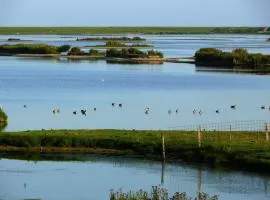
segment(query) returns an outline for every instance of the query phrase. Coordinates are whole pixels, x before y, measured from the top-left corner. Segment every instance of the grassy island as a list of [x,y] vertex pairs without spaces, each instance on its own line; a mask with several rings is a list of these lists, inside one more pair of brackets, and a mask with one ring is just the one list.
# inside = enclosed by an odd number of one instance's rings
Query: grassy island
[[207,132],[203,132],[201,138],[202,138],[201,147],[198,146],[197,131],[148,131],[126,130],[43,130],[39,131],[11,132],[2,132],[0,135],[0,151],[5,152],[15,151],[16,152],[34,152],[38,153],[43,152],[82,152],[132,156],[135,155],[155,159],[161,159],[162,151],[162,133],[165,138],[166,160],[180,160],[207,163],[214,166],[225,166],[234,167],[240,169],[261,172],[269,172],[270,162],[270,143],[265,138],[265,133],[261,132],[223,132],[217,131]]
[[113,49],[107,49],[106,52],[107,62],[110,63],[133,64],[161,64],[164,62],[163,55],[161,52],[156,51],[152,50],[144,52],[135,48],[127,48],[117,49],[111,48]]
[[77,38],[77,41],[117,41],[132,42],[145,41],[146,39],[136,36],[137,37],[131,37],[133,38],[127,37],[99,37],[83,38]]
[[47,45],[45,44],[14,44],[12,45],[6,44],[4,45],[0,45],[0,54],[41,54],[59,54],[62,52],[68,51],[70,47],[69,45],[64,45],[59,47]]
[[257,72],[270,72],[270,55],[256,54],[252,53],[248,53],[246,49],[240,49],[242,48],[235,49],[231,52],[225,52],[218,49],[212,48],[202,48],[195,53],[195,61],[197,66],[215,67],[232,68],[232,69],[236,68],[256,71]]

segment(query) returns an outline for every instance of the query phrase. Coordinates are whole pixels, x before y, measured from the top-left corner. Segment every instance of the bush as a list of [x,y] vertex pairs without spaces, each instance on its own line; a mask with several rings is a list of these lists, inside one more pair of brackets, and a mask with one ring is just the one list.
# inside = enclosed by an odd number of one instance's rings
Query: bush
[[62,53],[60,52],[66,52],[72,47],[69,45],[63,45],[59,47],[58,48],[58,52]]
[[91,56],[104,56],[104,53],[103,52],[99,52],[99,51],[94,49],[90,49],[88,55]]
[[7,122],[8,117],[6,113],[4,112],[2,108],[0,108],[0,123],[4,123]]
[[108,47],[126,47],[126,45],[117,41],[109,41],[107,42],[106,42],[105,46]]
[[71,47],[73,48],[69,51],[68,55],[87,55],[82,51],[81,50],[81,49],[77,47]]

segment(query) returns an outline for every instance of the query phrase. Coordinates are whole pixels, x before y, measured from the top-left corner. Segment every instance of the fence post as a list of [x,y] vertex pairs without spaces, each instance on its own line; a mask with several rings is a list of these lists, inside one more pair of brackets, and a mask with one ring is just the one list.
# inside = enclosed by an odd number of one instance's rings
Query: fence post
[[163,157],[163,161],[165,161],[165,140],[164,133],[162,133],[162,147]]
[[232,128],[231,123],[230,125],[230,130],[229,134],[230,142],[232,142],[232,132],[231,134]]
[[200,149],[201,147],[201,126],[199,126],[198,131],[198,145]]
[[268,126],[267,122],[265,122],[265,128],[266,140],[268,143],[269,139]]

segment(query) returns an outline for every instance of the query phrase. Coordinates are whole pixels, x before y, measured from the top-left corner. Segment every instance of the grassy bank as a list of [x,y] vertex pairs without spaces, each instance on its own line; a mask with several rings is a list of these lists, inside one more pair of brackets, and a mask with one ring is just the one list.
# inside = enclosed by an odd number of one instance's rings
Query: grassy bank
[[95,149],[112,152],[117,151],[116,155],[136,155],[156,159],[161,159],[162,146],[161,141],[161,135],[165,134],[166,155],[168,160],[181,160],[207,163],[211,165],[229,166],[254,171],[265,172],[269,172],[270,162],[270,143],[265,140],[265,133],[245,132],[231,132],[230,134],[226,132],[204,132],[202,136],[202,145],[200,149],[198,146],[197,137],[197,133],[192,131],[156,131],[100,130],[64,130],[50,131],[45,130],[41,131],[13,132],[7,133],[3,131],[0,135],[0,151],[20,151],[25,152],[29,151],[38,152],[76,152],[77,147],[82,152],[89,152],[94,153]]
[[257,54],[253,53],[248,53],[246,49],[242,49],[242,48],[235,49],[231,52],[225,52],[218,49],[212,48],[203,48],[198,50],[195,54],[195,61],[197,66],[202,66],[217,67],[228,68],[237,69],[237,68],[257,71],[258,72],[270,72],[270,55],[265,55],[258,53]]
[[221,33],[230,34],[245,34],[270,33],[270,32],[263,32],[264,27],[0,27],[0,34],[77,34],[81,35],[82,34],[217,34]]

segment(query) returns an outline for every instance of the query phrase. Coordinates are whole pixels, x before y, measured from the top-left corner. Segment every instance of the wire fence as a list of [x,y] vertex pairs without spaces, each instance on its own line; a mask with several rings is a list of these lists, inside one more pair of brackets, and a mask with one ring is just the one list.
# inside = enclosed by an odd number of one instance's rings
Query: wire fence
[[269,127],[270,126],[270,122],[269,121],[261,120],[247,120],[245,121],[232,121],[215,123],[199,124],[195,124],[180,126],[169,127],[170,130],[181,130],[196,131],[200,129],[202,131],[241,131],[260,132],[265,132],[265,129]]
[[257,144],[268,144],[270,138],[269,134],[270,124],[268,121],[260,120],[250,120],[248,121],[233,121],[216,123],[200,124],[181,126],[170,127],[170,130],[193,131],[197,133],[193,136],[197,137],[199,148],[203,143],[210,142],[222,142],[228,144],[235,142],[242,142],[240,143],[247,142]]

